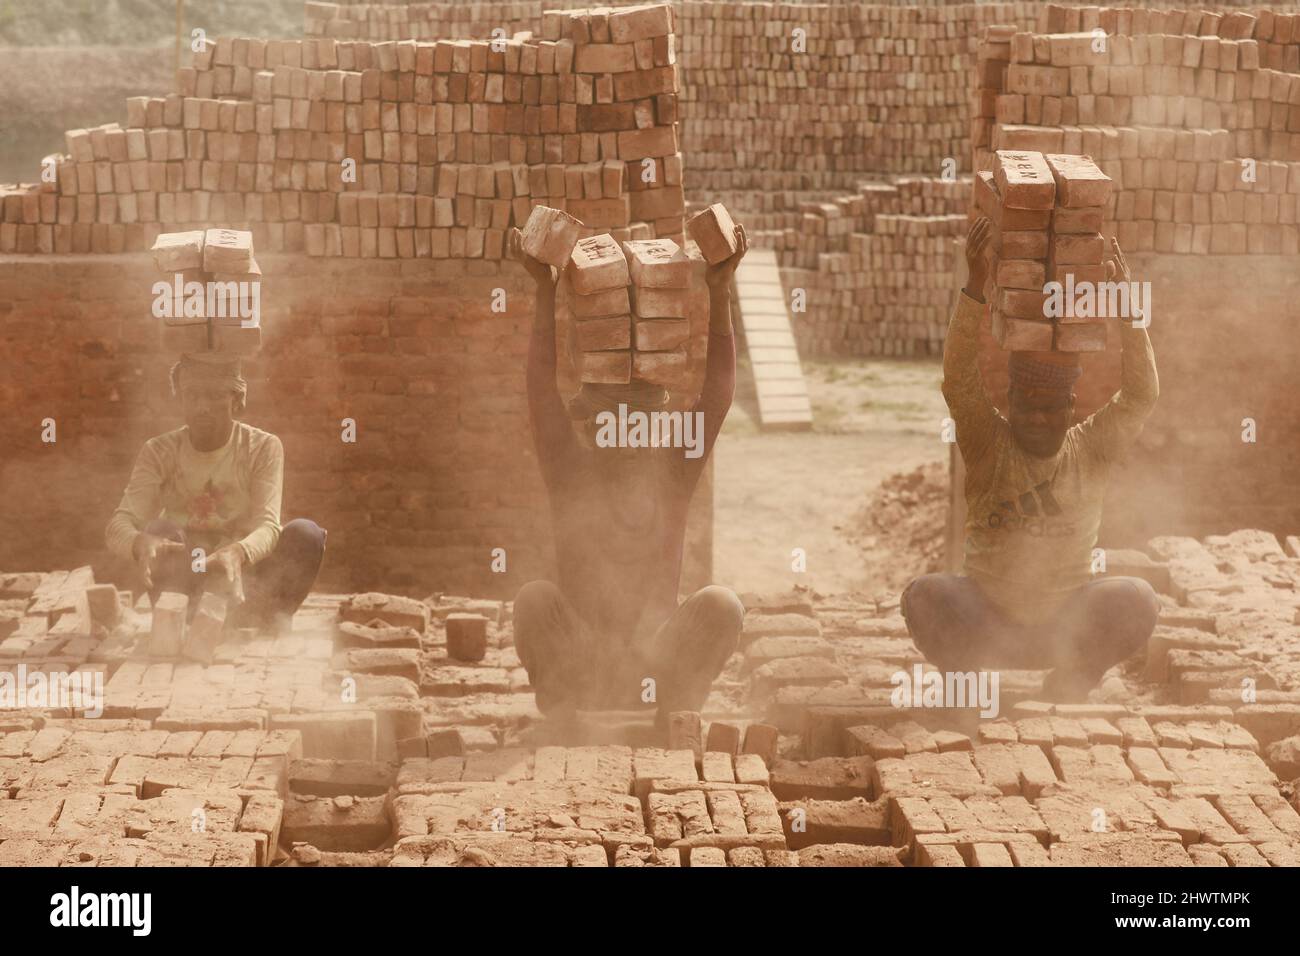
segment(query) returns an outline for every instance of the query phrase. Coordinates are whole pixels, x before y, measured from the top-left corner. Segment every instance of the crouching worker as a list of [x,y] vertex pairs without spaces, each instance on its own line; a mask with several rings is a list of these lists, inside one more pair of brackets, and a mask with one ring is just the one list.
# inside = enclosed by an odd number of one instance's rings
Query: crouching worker
[[[1121,319],[1122,385],[1109,404],[1071,428],[1075,399],[1072,388],[1081,371],[1076,358],[1064,353],[1013,352],[1009,358],[1009,414],[1003,419],[985,392],[977,365],[978,335],[984,304],[990,224],[982,218],[969,229],[966,252],[970,277],[952,317],[945,345],[943,392],[956,427],[957,444],[966,467],[965,575],[930,574],[911,582],[901,601],[910,635],[926,658],[942,671],[970,671],[988,668],[1050,669],[1042,690],[1049,701],[1082,701],[1110,667],[1143,649],[1156,623],[1160,604],[1146,581],[1129,577],[1091,578],[1092,554],[1098,537],[1107,472],[1135,441],[1158,396],[1158,379],[1147,330]],[[1111,240],[1106,273],[1113,280],[1129,282],[1129,268],[1117,243]]]
[[327,533],[311,520],[299,519],[280,525],[284,456],[280,438],[236,420],[244,408],[247,390],[238,359],[225,356],[185,355],[171,370],[171,392],[180,399],[186,426],[148,440],[138,456],[123,496],[106,529],[109,550],[135,561],[152,601],[164,590],[189,594],[191,613],[197,609],[197,598],[205,589],[233,599],[232,625],[289,629],[291,617],[309,593],[322,561]]
[[551,267],[523,253],[519,231],[512,232],[510,248],[536,282],[537,302],[527,368],[527,392],[538,463],[549,494],[558,570],[556,582],[533,581],[518,591],[513,613],[516,650],[530,677],[539,711],[561,716],[579,709],[634,709],[654,704],[661,726],[673,710],[701,710],[712,683],[737,645],[745,611],[735,593],[718,586],[704,587],[679,604],[680,574],[689,501],[734,396],[735,358],[730,306],[731,278],[748,245],[743,230],[737,226],[738,251],[709,270],[710,328],[705,376],[700,398],[689,412],[700,425],[695,447],[605,447],[598,420],[626,405],[626,413],[664,411],[670,397],[663,386],[636,381],[619,386],[585,384],[569,402],[563,402],[556,383],[555,276]]

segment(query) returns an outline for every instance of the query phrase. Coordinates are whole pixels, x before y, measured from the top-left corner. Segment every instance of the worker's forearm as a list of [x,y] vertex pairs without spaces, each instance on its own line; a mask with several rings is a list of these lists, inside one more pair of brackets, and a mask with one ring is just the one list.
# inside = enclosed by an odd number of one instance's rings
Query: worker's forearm
[[725,286],[718,288],[710,288],[709,293],[710,300],[709,323],[710,334],[731,336],[733,331],[731,311],[731,302],[730,289]]
[[1122,349],[1121,366],[1121,394],[1125,401],[1141,407],[1153,406],[1158,396],[1159,387],[1153,349],[1146,328],[1126,321],[1120,321],[1120,333]]

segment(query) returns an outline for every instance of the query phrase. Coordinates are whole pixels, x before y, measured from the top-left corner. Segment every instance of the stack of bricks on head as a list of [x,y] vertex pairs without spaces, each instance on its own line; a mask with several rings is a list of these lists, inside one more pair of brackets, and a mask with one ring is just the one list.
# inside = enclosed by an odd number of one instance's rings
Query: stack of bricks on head
[[674,389],[688,386],[689,345],[693,332],[704,329],[708,321],[709,297],[704,278],[706,268],[729,257],[735,250],[732,220],[720,203],[712,205],[692,219],[688,227],[692,238],[684,248],[670,238],[619,241],[606,232],[581,237],[585,225],[562,211],[543,207],[535,208],[521,233],[524,252],[563,271],[565,293],[580,361],[581,382],[614,386],[640,380]]
[[1112,183],[1088,157],[1001,150],[995,153],[995,170],[978,172],[974,181],[974,207],[992,222],[992,332],[1000,347],[1009,351],[1074,353],[1105,350],[1107,333],[1104,320],[1064,313],[1054,318],[1047,309],[1047,282],[1060,283],[1066,295],[1072,287],[1106,280],[1106,245],[1101,229]]
[[542,13],[542,38],[525,31],[502,40],[360,41],[217,38],[179,72],[179,91],[165,97],[129,97],[125,129],[116,124],[66,133],[67,154],[46,157],[58,181],[0,188],[0,252],[62,253],[145,251],[160,233],[213,225],[251,231],[262,252],[303,252],[312,256],[502,260],[507,230],[524,224],[536,204],[561,209],[620,238],[682,238],[684,203],[677,129],[678,81],[672,8],[664,3]]
[[[256,353],[261,345],[260,309],[251,319],[243,316],[250,283],[260,283],[261,271],[255,259],[251,232],[222,229],[208,229],[158,235],[151,251],[156,265],[170,283],[176,282],[172,307],[162,326],[161,343],[165,350],[182,354],[245,357]],[[212,284],[221,284],[221,297],[210,300],[217,307],[210,312],[208,291]]]

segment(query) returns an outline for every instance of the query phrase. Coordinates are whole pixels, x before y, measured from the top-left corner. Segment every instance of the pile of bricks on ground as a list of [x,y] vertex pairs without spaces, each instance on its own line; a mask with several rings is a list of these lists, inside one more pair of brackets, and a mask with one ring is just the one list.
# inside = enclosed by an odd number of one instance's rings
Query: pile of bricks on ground
[[507,230],[524,222],[533,204],[566,209],[591,227],[624,238],[682,237],[683,196],[677,126],[677,78],[670,8],[660,3],[595,17],[548,14],[545,39],[525,33],[498,41],[384,42],[218,38],[179,72],[179,90],[169,96],[129,98],[126,123],[67,132],[67,154],[50,157],[58,181],[0,189],[0,252],[114,252],[147,249],[160,232],[213,225],[252,229],[259,250],[370,258],[501,259]]
[[1300,250],[1300,129],[1294,116],[1300,91],[1300,64],[1295,64],[1294,17],[1261,12],[1148,11],[1113,8],[1066,8],[1050,5],[1042,13],[1037,32],[991,31],[982,43],[973,144],[976,170],[993,169],[992,150],[1020,150],[1089,155],[1115,183],[1106,214],[1106,227],[1127,251],[1188,254],[1293,254]]
[[743,596],[748,609],[741,650],[728,662],[701,714],[675,713],[666,732],[655,730],[652,712],[584,713],[563,729],[541,718],[511,642],[509,606],[440,595],[421,601],[384,594],[312,595],[289,635],[227,634],[207,664],[173,652],[146,606],[93,581],[88,571],[0,575],[0,670],[92,668],[107,675],[105,711],[97,720],[61,710],[6,711],[0,717],[0,864],[383,866],[520,865],[586,866],[1053,865],[1300,865],[1300,823],[1293,784],[1300,776],[1300,539],[1244,531],[1208,539],[1156,538],[1141,552],[1108,551],[1108,573],[1143,575],[1162,595],[1162,612],[1147,653],[1111,671],[1086,705],[1037,702],[1041,673],[1002,673],[998,716],[983,720],[969,709],[898,709],[890,703],[894,674],[921,664],[892,595],[821,598],[805,592]]

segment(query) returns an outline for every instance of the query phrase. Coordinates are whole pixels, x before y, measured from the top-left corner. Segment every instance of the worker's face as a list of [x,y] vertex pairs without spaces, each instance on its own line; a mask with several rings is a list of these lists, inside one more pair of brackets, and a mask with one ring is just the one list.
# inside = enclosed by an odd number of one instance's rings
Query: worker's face
[[211,384],[182,382],[180,390],[184,417],[189,431],[192,444],[203,451],[221,447],[229,438],[236,412],[237,394],[230,388]]
[[1075,395],[1061,390],[1014,388],[1010,390],[1008,419],[1013,437],[1018,446],[1032,457],[1048,458],[1057,454],[1073,419]]

